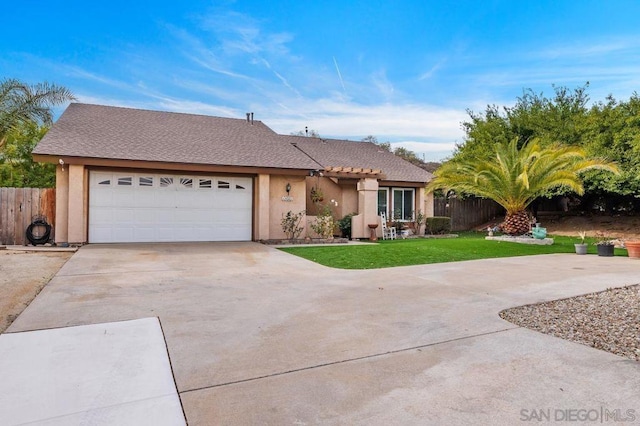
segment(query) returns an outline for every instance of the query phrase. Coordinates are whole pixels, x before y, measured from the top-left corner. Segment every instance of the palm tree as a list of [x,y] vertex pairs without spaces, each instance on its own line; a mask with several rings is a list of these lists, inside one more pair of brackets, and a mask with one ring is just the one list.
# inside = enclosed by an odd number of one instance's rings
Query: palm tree
[[581,148],[569,146],[557,146],[541,147],[537,140],[532,140],[518,149],[517,139],[507,143],[496,144],[493,160],[449,161],[442,165],[435,173],[435,177],[426,188],[428,192],[438,189],[452,190],[494,200],[506,209],[506,217],[502,226],[504,232],[510,235],[522,235],[530,230],[530,220],[526,209],[532,201],[553,189],[563,188],[582,194],[584,190],[579,174],[585,171],[593,169],[605,170],[618,173],[616,164],[600,159],[588,159]]
[[75,99],[72,93],[66,88],[45,82],[33,85],[26,84],[16,79],[5,79],[0,82],[0,150],[5,145],[9,132],[25,122],[31,121],[48,126],[52,124],[53,120],[52,107]]

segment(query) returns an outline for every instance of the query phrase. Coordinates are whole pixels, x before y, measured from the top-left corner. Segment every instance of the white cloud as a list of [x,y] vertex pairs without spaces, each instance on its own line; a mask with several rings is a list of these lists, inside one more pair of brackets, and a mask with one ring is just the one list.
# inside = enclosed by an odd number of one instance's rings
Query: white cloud
[[280,133],[288,133],[297,131],[307,126],[325,136],[351,138],[359,139],[367,135],[375,135],[381,141],[403,138],[450,144],[460,140],[464,136],[459,124],[466,118],[466,113],[462,111],[417,104],[395,104],[363,105],[352,102],[342,102],[331,99],[303,100],[287,110],[276,111],[264,109],[264,121]]
[[569,59],[584,58],[599,57],[619,54],[624,52],[635,51],[640,45],[636,38],[617,39],[605,41],[576,43],[553,46],[547,49],[541,50],[537,55],[543,58],[558,58]]
[[438,62],[430,69],[426,72],[422,74],[418,77],[418,80],[421,81],[431,79],[440,68],[446,63],[446,59],[443,59]]
[[374,87],[386,98],[390,98],[394,93],[394,87],[387,77],[385,70],[379,70],[372,75],[371,78]]

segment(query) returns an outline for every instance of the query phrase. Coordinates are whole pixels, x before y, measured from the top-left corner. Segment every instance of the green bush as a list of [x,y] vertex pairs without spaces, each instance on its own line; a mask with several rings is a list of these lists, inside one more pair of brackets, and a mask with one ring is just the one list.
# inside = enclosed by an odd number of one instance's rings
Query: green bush
[[352,223],[351,219],[357,213],[350,213],[345,216],[337,222],[337,227],[341,230],[342,236],[342,237],[346,238],[351,239]]
[[301,221],[305,214],[305,210],[298,213],[293,213],[292,211],[288,211],[281,221],[281,225],[287,239],[293,240],[298,238],[305,227],[299,226]]
[[426,220],[426,232],[432,234],[445,234],[451,232],[451,217],[427,217]]

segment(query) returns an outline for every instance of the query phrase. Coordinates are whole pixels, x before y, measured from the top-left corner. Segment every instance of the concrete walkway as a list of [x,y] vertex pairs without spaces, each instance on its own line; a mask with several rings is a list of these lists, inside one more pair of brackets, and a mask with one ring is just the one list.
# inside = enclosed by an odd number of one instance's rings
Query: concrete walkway
[[32,424],[61,425],[139,425],[178,426],[186,423],[174,383],[161,328],[156,317],[138,320],[6,334],[0,335],[0,418],[3,425]]
[[553,415],[562,410],[633,410],[640,419],[640,364],[614,355],[514,326],[497,316],[502,309],[640,282],[640,262],[624,258],[566,255],[549,255],[360,271],[333,270],[255,243],[204,243],[200,244],[92,245],[81,248],[10,328],[8,332],[116,321],[158,316],[161,320],[177,385],[189,424],[513,424],[530,419],[533,410],[547,410]]

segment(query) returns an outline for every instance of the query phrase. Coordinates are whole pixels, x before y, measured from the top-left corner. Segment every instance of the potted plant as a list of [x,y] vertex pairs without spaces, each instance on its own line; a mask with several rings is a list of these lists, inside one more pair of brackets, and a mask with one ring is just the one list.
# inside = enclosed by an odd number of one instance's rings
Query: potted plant
[[614,255],[614,242],[607,238],[605,234],[599,233],[598,235],[597,233],[598,239],[596,242],[598,256],[610,257]]
[[627,250],[629,259],[630,258],[640,258],[640,240],[633,240],[629,241],[625,241],[625,247]]
[[319,203],[323,201],[324,200],[324,196],[322,190],[318,187],[311,187],[310,196],[313,203]]
[[580,239],[580,243],[574,243],[576,254],[583,255],[587,253],[587,244],[584,242],[586,237],[586,231],[580,231],[579,234]]

